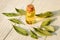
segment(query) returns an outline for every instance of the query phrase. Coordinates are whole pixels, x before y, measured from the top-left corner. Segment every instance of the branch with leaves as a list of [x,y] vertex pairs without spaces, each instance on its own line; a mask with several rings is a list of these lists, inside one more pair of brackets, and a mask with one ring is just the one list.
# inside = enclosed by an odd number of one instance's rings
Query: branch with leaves
[[[16,31],[16,32],[25,36],[28,36],[29,35],[33,38],[38,39],[39,37],[39,35],[42,36],[52,36],[55,31],[55,28],[54,27],[50,25],[50,22],[51,24],[54,19],[49,18],[53,16],[53,13],[51,12],[46,12],[44,13],[36,14],[35,16],[43,18],[48,18],[46,20],[42,22],[41,26],[37,28],[33,28],[34,30],[35,31],[31,30],[30,30],[29,34],[28,31],[23,28],[19,27],[20,26],[13,25],[13,27]],[[14,9],[18,12],[16,13],[2,13],[8,17],[12,17],[19,16],[26,15],[26,11],[22,9],[18,9],[16,8]],[[12,19],[7,19],[14,23],[18,24],[22,24],[25,25],[22,21],[17,19],[18,18],[10,18]],[[36,34],[40,34],[38,35]]]

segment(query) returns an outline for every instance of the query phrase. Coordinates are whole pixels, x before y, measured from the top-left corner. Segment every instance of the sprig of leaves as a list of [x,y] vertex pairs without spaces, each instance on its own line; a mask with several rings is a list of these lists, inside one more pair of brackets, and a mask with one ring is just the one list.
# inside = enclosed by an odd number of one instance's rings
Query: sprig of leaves
[[[40,28],[33,28],[36,32],[32,31],[32,30],[30,30],[30,35],[32,38],[38,39],[38,35],[37,34],[39,34],[44,36],[51,36],[53,32],[54,34],[55,30],[54,27],[49,25],[52,21],[51,19],[47,19],[47,20],[45,20],[41,25],[41,27]],[[3,13],[5,15],[9,17],[21,16],[26,14],[26,11],[22,9],[17,9],[17,8],[14,9],[17,11],[17,13]],[[16,32],[18,32],[19,34],[25,35],[25,36],[28,36],[28,33],[27,30],[24,29],[18,26],[13,25],[13,28],[16,30]],[[42,18],[48,18],[48,17],[52,17],[53,15],[52,12],[45,12],[46,13],[36,14],[36,16],[38,16],[38,17],[42,17]],[[19,20],[17,18],[11,18],[11,19],[9,19],[12,22],[17,24],[25,24],[21,20]],[[36,34],[36,33],[38,33]],[[44,29],[43,29],[44,28]]]

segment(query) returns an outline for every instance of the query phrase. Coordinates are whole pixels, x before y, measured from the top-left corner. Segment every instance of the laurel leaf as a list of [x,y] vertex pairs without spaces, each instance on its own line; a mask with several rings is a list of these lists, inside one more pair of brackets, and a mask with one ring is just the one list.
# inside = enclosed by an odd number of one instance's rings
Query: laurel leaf
[[18,24],[25,24],[23,22],[15,18],[10,18],[12,19],[8,19],[11,21]]
[[28,36],[28,32],[24,29],[20,27],[13,25],[13,26],[17,33],[18,32],[20,34],[25,35],[23,36]]
[[9,17],[20,16],[16,13],[2,13],[5,15]]
[[16,11],[21,15],[25,15],[26,13],[26,11],[22,9],[19,9],[15,8]]

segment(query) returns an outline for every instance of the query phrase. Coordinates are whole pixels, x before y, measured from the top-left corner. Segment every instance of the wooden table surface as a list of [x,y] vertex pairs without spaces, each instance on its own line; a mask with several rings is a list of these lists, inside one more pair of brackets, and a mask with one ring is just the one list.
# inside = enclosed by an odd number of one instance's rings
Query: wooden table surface
[[[8,19],[8,18],[1,13],[5,12],[16,12],[15,9],[15,8],[19,8],[22,9],[20,8],[25,9],[27,4],[31,3],[32,0],[0,0],[0,40],[36,40],[34,39],[29,36],[27,37],[28,36],[23,36],[19,34],[12,28],[12,24],[11,23]],[[36,13],[38,13],[48,11],[55,11],[60,10],[60,0],[37,0],[39,1],[35,0],[34,3],[33,3],[36,9]],[[60,29],[59,28],[57,32],[56,33],[58,34],[47,38],[47,40],[60,40]],[[57,17],[57,21],[54,22],[54,25],[60,26],[60,16],[55,16]],[[37,40],[44,40],[44,38],[40,38]],[[59,13],[60,13],[60,12],[59,11]]]

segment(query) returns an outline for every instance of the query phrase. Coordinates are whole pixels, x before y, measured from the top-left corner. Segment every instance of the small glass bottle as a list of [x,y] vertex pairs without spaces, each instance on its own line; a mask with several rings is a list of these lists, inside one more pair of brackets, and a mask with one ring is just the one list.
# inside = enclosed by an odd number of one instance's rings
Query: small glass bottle
[[33,24],[35,21],[35,9],[33,5],[32,4],[28,4],[30,5],[27,5],[26,12],[26,22],[29,24]]

